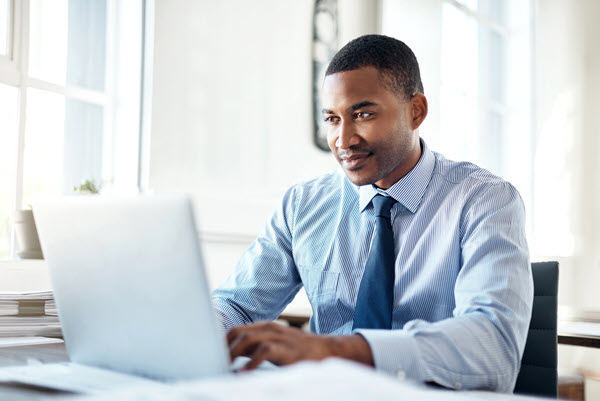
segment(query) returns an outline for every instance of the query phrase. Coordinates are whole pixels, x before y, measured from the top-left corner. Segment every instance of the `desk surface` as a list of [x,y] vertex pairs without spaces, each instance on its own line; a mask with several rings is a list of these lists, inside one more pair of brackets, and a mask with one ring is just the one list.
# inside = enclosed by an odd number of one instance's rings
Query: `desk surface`
[[592,348],[600,348],[600,322],[596,321],[575,320],[575,319],[571,320],[560,321],[558,325],[558,343],[562,344],[580,346]]
[[570,345],[586,347],[591,348],[600,348],[600,336],[591,336],[574,334],[566,333],[558,333],[558,344]]
[[[403,382],[354,363],[332,360],[323,363],[307,362],[285,369],[263,372],[259,374],[246,374],[222,377],[187,383],[161,391],[140,389],[140,392],[126,394],[114,393],[94,397],[94,401],[133,400],[150,399],[154,400],[193,399],[243,400],[247,401],[285,399],[302,400],[311,399],[315,401],[329,399],[334,393],[342,399],[361,391],[367,400],[372,395],[381,400],[398,399],[398,395],[405,395],[410,399],[423,399],[441,401],[461,401],[484,400],[496,401],[537,400],[533,398],[481,391],[471,392],[462,392],[418,386]],[[64,344],[37,345],[0,348],[0,367],[25,364],[33,360],[44,363],[68,361]],[[63,399],[67,393],[49,391],[11,383],[0,383],[0,400],[27,401],[58,398]]]
[[[51,344],[11,347],[4,347],[0,348],[0,367],[20,365],[24,365],[33,361],[38,361],[42,363],[64,362],[69,360],[63,343]],[[26,401],[45,399],[52,396],[65,395],[65,393],[42,389],[23,385],[7,383],[0,383],[0,400]]]
[[[40,345],[9,347],[0,348],[0,367],[6,366],[23,365],[33,361],[37,361],[45,363],[69,361],[64,344],[46,344]],[[64,396],[64,393],[30,387],[16,384],[0,383],[0,400],[28,401],[46,399],[60,396]],[[594,337],[560,333],[558,337],[559,344],[565,344],[589,347],[600,348],[600,337]],[[503,398],[509,400],[513,398]]]

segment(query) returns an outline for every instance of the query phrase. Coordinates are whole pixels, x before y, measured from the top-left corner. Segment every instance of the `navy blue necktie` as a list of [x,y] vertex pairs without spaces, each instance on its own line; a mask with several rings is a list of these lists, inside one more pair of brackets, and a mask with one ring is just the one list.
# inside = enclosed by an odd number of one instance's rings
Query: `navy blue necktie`
[[393,235],[390,211],[396,200],[392,198],[376,195],[372,200],[375,212],[376,220],[375,232],[358,293],[353,325],[353,329],[362,328],[391,329],[395,273],[395,260]]

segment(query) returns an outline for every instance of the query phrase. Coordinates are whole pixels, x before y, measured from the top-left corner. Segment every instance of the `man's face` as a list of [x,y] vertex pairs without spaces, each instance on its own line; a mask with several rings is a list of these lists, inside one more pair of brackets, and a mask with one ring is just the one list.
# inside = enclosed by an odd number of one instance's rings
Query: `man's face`
[[411,100],[401,100],[385,86],[378,71],[373,67],[365,67],[360,69],[332,74],[325,78],[323,86],[323,115],[328,127],[327,139],[330,148],[350,180],[356,185],[374,184],[380,188],[387,189],[410,171],[417,164],[421,153],[418,136],[414,131],[422,121],[427,111],[426,99],[421,95],[425,103],[424,116],[415,118],[415,103]]

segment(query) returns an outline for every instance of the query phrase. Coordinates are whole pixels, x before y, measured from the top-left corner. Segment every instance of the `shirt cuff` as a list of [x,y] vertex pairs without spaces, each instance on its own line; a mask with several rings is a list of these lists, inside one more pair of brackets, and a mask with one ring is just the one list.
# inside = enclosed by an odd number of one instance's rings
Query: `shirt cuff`
[[375,368],[393,375],[401,379],[409,379],[421,382],[431,381],[432,379],[422,361],[417,342],[413,336],[402,330],[357,329],[353,332],[359,334],[368,342],[372,352]]
[[235,308],[227,302],[219,298],[213,297],[212,299],[213,307],[217,321],[223,330],[226,331],[234,327],[244,325],[252,322],[251,320],[243,315]]

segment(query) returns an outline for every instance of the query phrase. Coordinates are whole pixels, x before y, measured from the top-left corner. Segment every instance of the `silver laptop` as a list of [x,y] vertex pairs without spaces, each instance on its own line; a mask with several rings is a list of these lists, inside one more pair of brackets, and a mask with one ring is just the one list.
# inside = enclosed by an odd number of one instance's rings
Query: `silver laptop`
[[[35,204],[33,209],[43,251],[48,267],[66,347],[71,363],[8,368],[0,371],[0,375],[22,382],[80,392],[91,393],[118,386],[187,380],[229,372],[229,360],[223,334],[213,311],[191,200],[183,195],[164,196],[141,196],[128,198],[70,197]],[[64,372],[71,377],[65,381],[57,380],[56,375]]]

